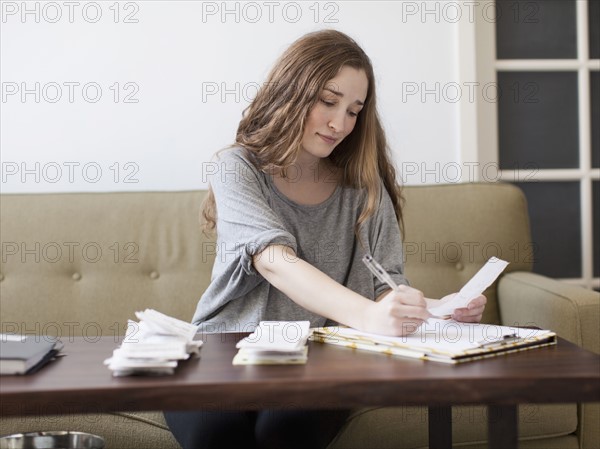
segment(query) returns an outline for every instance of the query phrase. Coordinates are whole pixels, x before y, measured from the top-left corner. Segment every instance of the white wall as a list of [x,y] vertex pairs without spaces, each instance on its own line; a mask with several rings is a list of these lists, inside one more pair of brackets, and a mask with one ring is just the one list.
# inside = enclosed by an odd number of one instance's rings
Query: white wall
[[[443,88],[459,79],[457,24],[444,2],[227,2],[169,2],[149,1],[127,2],[6,2],[2,2],[1,43],[1,151],[3,192],[115,191],[126,190],[186,190],[206,187],[201,165],[218,149],[232,142],[242,111],[278,55],[296,38],[315,29],[336,28],[349,34],[361,44],[374,63],[378,84],[380,113],[398,166],[419,167],[419,172],[406,177],[407,184],[436,182],[435,175],[425,175],[422,168],[433,169],[436,163],[460,162],[459,107]],[[423,98],[420,93],[406,95],[413,88],[438,90],[439,99],[432,93]],[[60,87],[62,97],[53,103]],[[223,87],[232,91],[221,97]],[[99,86],[102,95],[94,102]],[[233,12],[222,16],[224,7]],[[23,95],[24,88],[33,92]]]

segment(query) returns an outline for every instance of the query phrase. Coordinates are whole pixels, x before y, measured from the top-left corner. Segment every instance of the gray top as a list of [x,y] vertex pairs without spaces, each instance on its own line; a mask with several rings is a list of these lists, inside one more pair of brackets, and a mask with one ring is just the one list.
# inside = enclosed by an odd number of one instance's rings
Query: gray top
[[289,199],[276,188],[270,175],[255,168],[247,152],[239,147],[221,152],[211,164],[209,181],[215,196],[217,207],[217,252],[210,285],[200,299],[192,321],[204,332],[251,331],[262,320],[290,321],[297,320],[309,320],[314,327],[333,323],[301,307],[266,281],[252,266],[252,257],[271,244],[281,244],[293,248],[297,256],[319,269],[344,286],[372,300],[389,287],[374,277],[361,260],[368,251],[390,274],[397,284],[409,284],[403,274],[403,259],[400,232],[390,197],[382,184],[378,210],[364,223],[359,232],[365,248],[361,246],[354,234],[354,226],[360,214],[365,190],[339,186],[329,198],[317,205],[301,205]]

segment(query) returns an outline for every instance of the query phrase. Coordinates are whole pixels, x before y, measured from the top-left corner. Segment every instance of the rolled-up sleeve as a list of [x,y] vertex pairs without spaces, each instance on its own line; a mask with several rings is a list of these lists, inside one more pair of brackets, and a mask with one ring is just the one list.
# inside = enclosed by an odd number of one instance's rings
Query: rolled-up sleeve
[[264,175],[250,162],[239,155],[240,149],[223,151],[212,163],[209,182],[214,194],[217,206],[218,261],[227,263],[229,272],[233,275],[257,275],[251,258],[273,244],[285,245],[297,251],[296,239],[283,225],[281,220],[269,205],[264,183],[261,179]]

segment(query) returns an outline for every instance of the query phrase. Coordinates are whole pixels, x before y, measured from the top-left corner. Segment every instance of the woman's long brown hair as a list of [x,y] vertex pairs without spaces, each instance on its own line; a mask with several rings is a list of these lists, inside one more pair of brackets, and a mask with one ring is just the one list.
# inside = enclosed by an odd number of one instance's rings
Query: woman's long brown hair
[[[235,146],[241,146],[251,153],[256,167],[264,171],[277,169],[285,176],[286,170],[293,164],[300,149],[306,117],[318,101],[324,87],[345,66],[364,70],[368,80],[368,91],[364,106],[357,118],[355,128],[334,150],[329,157],[332,164],[343,170],[342,184],[367,191],[366,201],[356,224],[355,231],[376,211],[382,182],[391,199],[402,234],[404,229],[402,210],[403,197],[391,159],[385,135],[376,108],[375,80],[371,61],[357,43],[345,34],[334,30],[325,30],[308,34],[295,41],[281,56],[269,74],[267,80],[250,105],[245,109],[236,134]],[[205,230],[215,230],[217,213],[214,195],[210,188],[202,209]]]

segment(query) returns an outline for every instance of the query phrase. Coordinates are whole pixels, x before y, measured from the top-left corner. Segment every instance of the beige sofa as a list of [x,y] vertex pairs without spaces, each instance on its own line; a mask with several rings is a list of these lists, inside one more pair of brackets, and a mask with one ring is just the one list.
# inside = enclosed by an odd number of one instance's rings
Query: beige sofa
[[[198,225],[199,207],[205,191],[171,192],[2,195],[1,200],[1,233],[2,249],[0,293],[2,331],[45,332],[94,336],[122,334],[127,320],[139,309],[153,308],[189,321],[199,298],[209,282],[215,244],[203,236]],[[485,321],[513,325],[535,325],[557,331],[560,336],[599,353],[600,294],[530,273],[532,260],[528,215],[524,197],[515,186],[499,184],[465,184],[406,188],[406,271],[411,283],[433,298],[455,291],[493,254],[512,262],[498,284],[489,290]],[[0,434],[37,430],[67,429],[98,433],[106,439],[108,448],[177,448],[159,412],[48,416],[1,419]],[[550,406],[524,405],[520,407],[521,448],[600,448],[599,405],[563,404]],[[330,448],[427,448],[426,408],[407,407],[361,410],[353,415]],[[455,407],[454,412],[454,441],[462,447],[485,448],[486,415],[483,407]]]

